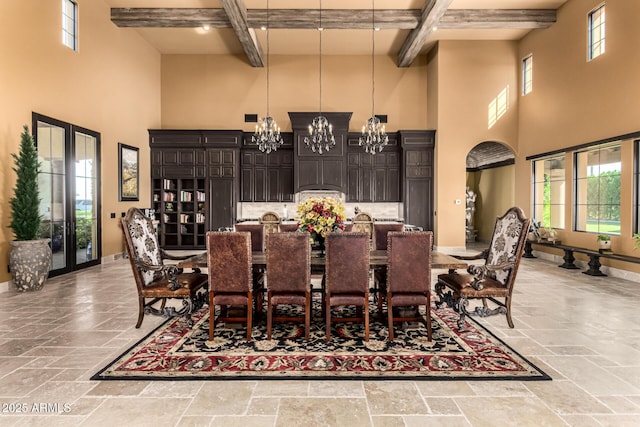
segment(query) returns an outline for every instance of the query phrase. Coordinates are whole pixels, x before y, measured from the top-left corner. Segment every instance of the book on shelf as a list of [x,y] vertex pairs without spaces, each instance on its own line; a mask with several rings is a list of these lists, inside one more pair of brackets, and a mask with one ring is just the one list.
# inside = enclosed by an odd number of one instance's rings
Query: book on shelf
[[163,189],[175,189],[175,183],[172,181],[168,179],[163,179]]
[[180,214],[180,222],[183,223],[187,223],[191,222],[191,220],[190,215],[184,214]]
[[193,193],[189,191],[181,191],[180,194],[180,200],[183,202],[188,202],[192,201],[192,197]]
[[205,219],[205,215],[202,213],[196,213],[195,215],[196,223],[204,223]]
[[197,191],[196,193],[196,197],[197,201],[201,201],[202,202],[206,200],[205,197],[205,193],[201,191]]
[[175,199],[175,193],[165,191],[163,194],[163,201],[174,201]]

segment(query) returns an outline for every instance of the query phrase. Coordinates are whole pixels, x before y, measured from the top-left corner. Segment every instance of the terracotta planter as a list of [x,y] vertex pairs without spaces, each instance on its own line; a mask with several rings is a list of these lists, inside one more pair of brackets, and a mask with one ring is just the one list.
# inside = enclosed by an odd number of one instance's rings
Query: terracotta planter
[[52,253],[49,244],[49,239],[40,239],[28,241],[10,241],[12,248],[9,254],[9,264],[14,284],[19,292],[36,291],[42,289],[48,276],[51,264]]

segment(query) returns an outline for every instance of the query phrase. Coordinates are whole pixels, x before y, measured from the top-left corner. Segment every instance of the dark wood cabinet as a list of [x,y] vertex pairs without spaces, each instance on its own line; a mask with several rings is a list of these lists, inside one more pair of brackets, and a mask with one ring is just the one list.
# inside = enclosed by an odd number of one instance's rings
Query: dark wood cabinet
[[401,168],[396,136],[392,133],[388,146],[384,147],[383,151],[373,155],[366,153],[358,143],[359,134],[351,133],[348,139],[347,168],[347,202],[400,202],[400,184],[401,186],[400,172]]
[[322,112],[332,126],[336,145],[321,155],[307,148],[304,139],[308,134],[308,126],[318,114],[317,112],[307,112],[303,113],[291,112],[289,114],[292,123],[294,146],[294,154],[293,179],[294,192],[317,189],[335,190],[347,193],[347,179],[346,148],[349,123],[352,113],[344,113],[338,112],[334,113]]
[[435,131],[399,131],[404,160],[404,183],[403,188],[404,214],[406,223],[422,227],[426,230],[433,230],[434,222],[434,199],[433,162],[435,138]]
[[175,249],[205,248],[205,232],[232,225],[235,221],[235,205],[238,192],[239,149],[242,138],[242,131],[149,130],[151,153],[152,181],[152,202],[159,221],[160,233],[160,242],[163,247]]
[[289,202],[293,200],[293,150],[281,148],[277,151],[267,154],[254,149],[243,149],[241,156],[241,201],[246,202]]

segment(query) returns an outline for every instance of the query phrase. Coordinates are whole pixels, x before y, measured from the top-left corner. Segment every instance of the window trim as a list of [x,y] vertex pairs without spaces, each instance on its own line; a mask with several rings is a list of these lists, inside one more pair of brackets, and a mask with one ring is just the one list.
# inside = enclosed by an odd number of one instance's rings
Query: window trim
[[[62,0],[62,9],[61,13],[62,17],[62,39],[63,45],[71,49],[76,52],[79,50],[79,46],[78,27],[79,29],[78,21],[79,15],[78,4],[76,0]],[[66,18],[71,18],[73,23],[72,32],[69,32],[66,23]],[[65,5],[72,5],[73,16],[69,16],[65,11]],[[73,41],[73,47],[67,44],[65,36],[70,36]]]
[[[536,206],[539,205],[543,206],[543,203],[536,203],[536,184],[544,181],[537,181],[536,176],[536,172],[535,163],[539,161],[544,161],[558,159],[562,159],[565,164],[565,177],[563,182],[566,186],[566,152],[562,152],[547,156],[538,158],[531,160],[532,180],[532,191],[531,196],[532,218],[542,222],[542,218],[534,218],[536,211]],[[567,228],[566,224],[563,217],[562,221],[563,225],[562,227],[551,227],[551,222],[549,225],[550,228],[560,230],[566,230]],[[563,209],[566,213],[566,197],[563,196],[563,204],[562,202]]]
[[[603,2],[591,10],[587,15],[587,61],[591,61],[603,55],[606,51],[606,15],[605,8],[606,4]],[[598,42],[602,44],[600,53],[594,57],[594,48],[593,29],[594,31],[593,17],[595,13],[599,12],[601,11],[604,18],[599,26],[602,28],[600,40],[599,38]]]
[[[523,58],[521,63],[522,65],[522,88],[521,95],[524,96],[532,92],[533,88],[532,72],[532,68],[533,54],[529,54]],[[527,92],[527,81],[531,82],[529,86],[530,86]],[[527,68],[530,70],[527,73]],[[529,67],[526,66],[529,65]]]
[[[573,210],[572,227],[571,226],[573,232],[589,233],[594,234],[609,234],[615,236],[620,236],[622,230],[618,233],[613,233],[597,231],[579,230],[578,228],[578,195],[578,155],[585,152],[605,149],[614,146],[619,146],[622,150],[622,144],[623,140],[618,139],[612,141],[604,142],[600,144],[594,144],[574,150],[572,154],[573,159],[572,196],[572,206]],[[620,174],[622,178],[622,170]],[[598,206],[602,206],[599,203]]]
[[634,177],[633,181],[634,185],[633,192],[633,217],[632,234],[636,234],[640,233],[640,139],[636,139],[633,143],[634,147],[634,158],[633,171]]

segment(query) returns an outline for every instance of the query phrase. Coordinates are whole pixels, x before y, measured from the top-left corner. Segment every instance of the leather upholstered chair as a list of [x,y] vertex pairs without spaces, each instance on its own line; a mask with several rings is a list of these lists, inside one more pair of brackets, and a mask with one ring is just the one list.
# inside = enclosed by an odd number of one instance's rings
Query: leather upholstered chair
[[251,232],[251,251],[256,252],[264,252],[264,242],[265,228],[264,224],[253,224],[239,223],[234,225],[235,231],[242,232]]
[[[310,263],[310,254],[311,250],[308,235],[304,233],[290,233],[268,233],[266,239],[267,317],[267,338],[272,339],[272,321],[293,321],[297,322],[304,321],[305,327],[305,340],[309,340],[309,334],[311,314]],[[304,317],[296,317],[274,316],[278,305],[301,305],[304,309]]]
[[[247,341],[251,341],[253,300],[251,238],[249,232],[215,232],[211,231],[206,233],[207,253],[207,261],[209,273],[209,302],[210,314],[209,339],[213,340],[216,321],[230,322],[246,322],[247,328]],[[233,307],[242,306],[246,307],[246,317],[227,315],[227,310],[229,306]],[[215,306],[220,306],[220,314],[218,318],[215,317]]]
[[[265,246],[265,224],[253,224],[239,223],[234,226],[237,232],[251,232],[251,252],[264,252]],[[260,267],[253,267],[252,271],[253,273],[253,281],[255,296],[258,302],[256,309],[258,312],[262,312],[262,297],[266,290],[264,284],[264,268]]]
[[[373,232],[373,250],[387,250],[388,241],[387,238],[387,234],[392,231],[404,231],[404,224],[400,223],[374,223]],[[382,297],[386,292],[386,282],[387,270],[386,266],[379,266],[374,269],[374,284],[377,291],[377,300],[378,312],[381,320],[383,315],[382,310]]]
[[278,224],[278,231],[281,232],[295,232],[298,230],[299,224],[297,223],[282,223]]
[[[185,273],[174,265],[165,265],[163,259],[181,260],[187,258],[170,256],[159,247],[156,229],[151,220],[147,217],[137,208],[130,208],[121,222],[125,243],[138,293],[139,313],[136,328],[141,326],[145,313],[168,316],[183,315],[191,327],[191,313],[200,308],[206,300],[206,293],[198,291],[207,287],[207,275],[198,271]],[[166,307],[167,299],[181,299],[183,305],[181,309],[177,310],[173,307]],[[159,308],[153,307],[157,302],[161,302]]]
[[[391,342],[394,338],[394,322],[408,322],[421,321],[427,328],[428,341],[432,341],[432,330],[430,312],[431,258],[431,248],[433,236],[431,231],[425,232],[388,232],[386,298],[389,333],[388,337]],[[397,316],[394,312],[394,307],[404,307],[411,314],[403,314],[401,310]],[[419,306],[425,306],[425,316],[420,315]]]
[[[502,216],[496,219],[493,235],[488,251],[483,252],[486,256],[485,265],[469,265],[467,274],[452,273],[439,275],[435,289],[439,297],[438,306],[445,302],[459,313],[458,327],[463,328],[465,315],[471,314],[466,310],[470,299],[482,299],[483,307],[476,307],[474,313],[481,317],[497,314],[506,314],[507,321],[510,328],[514,327],[511,315],[511,304],[513,288],[529,230],[531,220],[527,218],[519,207],[512,207]],[[488,307],[487,299],[499,306],[494,309]],[[446,288],[450,289],[446,294],[443,292]]]
[[[325,240],[326,247],[325,294],[326,338],[330,341],[331,322],[364,322],[365,334],[365,341],[369,341],[369,263],[370,239],[368,233],[345,232],[341,233],[328,233]],[[356,316],[351,317],[332,317],[332,310],[334,306],[357,306]]]

